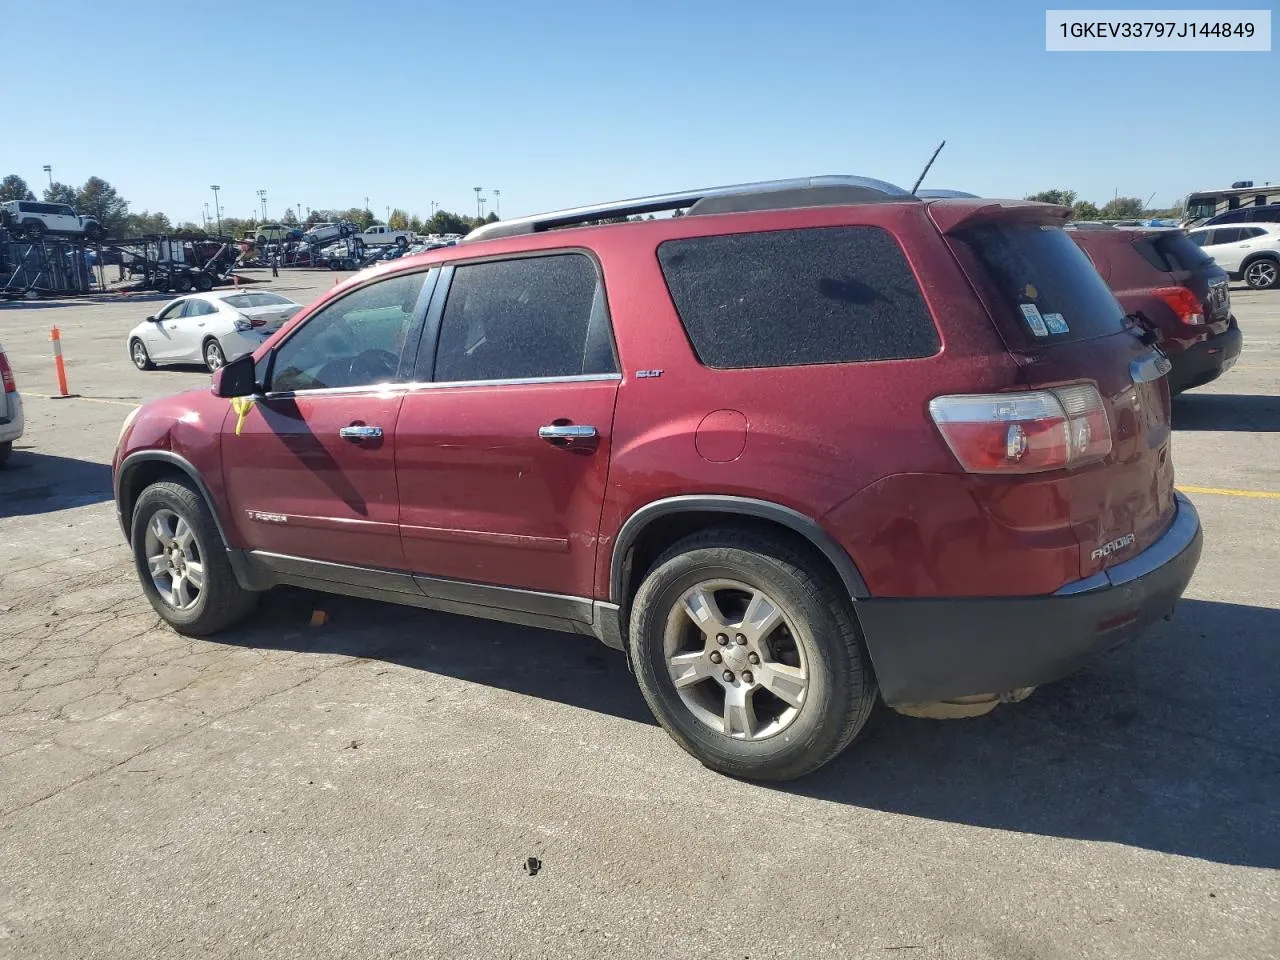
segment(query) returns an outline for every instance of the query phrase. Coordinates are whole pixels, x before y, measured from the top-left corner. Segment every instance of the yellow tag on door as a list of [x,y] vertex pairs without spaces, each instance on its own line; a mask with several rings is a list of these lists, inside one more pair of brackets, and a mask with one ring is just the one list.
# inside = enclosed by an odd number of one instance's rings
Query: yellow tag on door
[[239,436],[246,418],[249,412],[253,407],[256,401],[251,397],[236,397],[231,399],[231,405],[237,416],[237,421],[234,435]]

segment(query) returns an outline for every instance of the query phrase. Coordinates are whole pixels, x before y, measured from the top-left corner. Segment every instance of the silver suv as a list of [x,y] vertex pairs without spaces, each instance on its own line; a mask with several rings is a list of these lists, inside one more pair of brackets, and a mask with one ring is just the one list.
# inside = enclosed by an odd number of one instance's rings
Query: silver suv
[[66,204],[29,201],[9,201],[0,204],[0,225],[33,240],[39,240],[47,234],[77,236],[93,241],[99,240],[106,234],[102,226],[95,218],[79,216],[73,208]]

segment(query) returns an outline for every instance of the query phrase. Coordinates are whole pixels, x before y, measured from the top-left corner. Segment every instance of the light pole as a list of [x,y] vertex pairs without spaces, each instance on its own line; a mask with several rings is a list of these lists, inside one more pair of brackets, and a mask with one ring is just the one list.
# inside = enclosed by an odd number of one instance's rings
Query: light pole
[[500,218],[500,201],[501,191],[496,188],[492,191],[495,198],[495,215]]
[[300,223],[304,223],[303,216],[303,208],[301,202],[298,202],[295,208],[296,212],[296,217]]
[[434,217],[437,207],[437,202],[433,200],[430,201],[431,211],[431,216]]
[[390,226],[391,207],[388,205],[385,207],[387,219],[387,225]]
[[45,164],[47,165],[43,165],[43,170],[48,176],[50,188],[51,190],[53,186],[52,169],[51,165]]
[[477,202],[477,217],[481,216],[480,215],[480,207],[481,201],[480,194],[483,188],[480,186],[473,187],[476,194]]
[[210,189],[213,191],[214,199],[215,216],[216,224],[216,229],[219,234],[221,233],[220,214],[220,208],[218,198],[218,193],[220,189],[220,185],[211,185]]
[[487,202],[487,198],[483,197],[479,197],[479,216],[482,220],[484,216],[484,206]]
[[266,193],[265,189],[260,189],[256,191],[256,193],[260,201],[263,221],[266,222],[267,216]]
[[207,201],[203,205],[203,221],[206,232],[209,226],[208,222],[211,218],[209,212],[209,205]]

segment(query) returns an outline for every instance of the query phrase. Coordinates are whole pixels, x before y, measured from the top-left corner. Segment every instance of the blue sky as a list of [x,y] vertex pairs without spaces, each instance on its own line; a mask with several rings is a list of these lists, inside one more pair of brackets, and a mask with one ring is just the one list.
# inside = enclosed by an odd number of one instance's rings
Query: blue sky
[[[1101,203],[1117,191],[1167,205],[1196,189],[1226,186],[1236,179],[1280,181],[1279,54],[1045,53],[1043,4],[1024,2],[803,2],[485,2],[274,0],[248,4],[59,1],[7,4],[3,17],[9,117],[0,140],[0,173],[17,172],[38,187],[47,162],[58,180],[78,184],[95,173],[112,182],[133,206],[196,221],[217,182],[226,215],[250,216],[262,187],[273,219],[287,206],[344,207],[368,203],[379,217],[389,204],[425,214],[432,200],[462,212],[475,210],[474,185],[500,189],[503,216],[688,187],[813,174],[862,173],[909,186],[939,139],[949,141],[926,183],[1005,197],[1061,186]],[[21,78],[39,78],[20,97]]]

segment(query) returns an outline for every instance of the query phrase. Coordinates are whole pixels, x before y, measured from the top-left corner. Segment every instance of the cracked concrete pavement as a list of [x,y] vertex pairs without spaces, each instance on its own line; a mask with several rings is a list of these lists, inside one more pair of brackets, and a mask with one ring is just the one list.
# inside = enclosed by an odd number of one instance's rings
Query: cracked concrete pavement
[[[654,725],[620,658],[592,640],[295,590],[273,591],[246,625],[211,640],[185,639],[163,626],[142,597],[110,503],[109,459],[119,422],[136,401],[205,382],[196,370],[136,373],[126,359],[122,335],[154,302],[0,306],[0,335],[27,401],[28,431],[0,481],[0,957],[654,957],[1175,958],[1274,958],[1280,938],[1280,728],[1273,687],[1280,670],[1280,499],[1193,493],[1206,527],[1205,557],[1175,620],[1065,681],[979,720],[938,723],[878,713],[864,738],[828,769],[783,789],[740,783],[703,771]],[[1236,371],[1175,404],[1178,482],[1216,490],[1280,491],[1280,295],[1233,291],[1247,350]],[[52,383],[49,323],[61,326],[75,400],[45,400]],[[293,273],[273,285],[306,301],[332,282],[332,275]],[[528,855],[545,864],[535,877],[521,871]],[[309,626],[315,608],[330,621]]]

